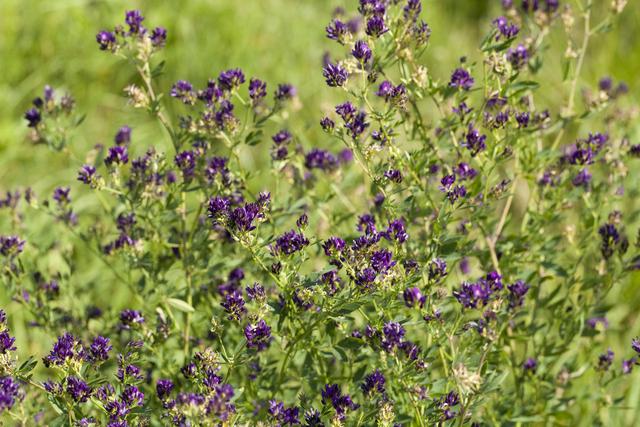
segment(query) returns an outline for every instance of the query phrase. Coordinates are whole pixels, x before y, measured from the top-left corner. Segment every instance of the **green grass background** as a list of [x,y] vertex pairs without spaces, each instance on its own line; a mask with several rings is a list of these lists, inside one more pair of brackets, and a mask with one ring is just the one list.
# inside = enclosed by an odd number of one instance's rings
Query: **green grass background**
[[[49,195],[54,187],[62,184],[78,188],[75,179],[78,162],[42,147],[33,146],[25,140],[26,126],[22,116],[34,97],[40,95],[45,83],[71,92],[77,100],[77,110],[88,115],[74,136],[70,149],[79,158],[96,143],[109,143],[119,125],[128,124],[134,128],[134,147],[141,153],[146,145],[164,146],[166,140],[156,122],[126,106],[121,90],[137,78],[129,66],[97,48],[95,33],[123,21],[125,10],[137,8],[144,12],[146,26],[163,25],[169,30],[169,40],[162,56],[167,62],[161,84],[166,93],[174,81],[185,78],[200,86],[226,68],[241,67],[248,76],[257,76],[268,81],[272,90],[278,82],[289,81],[298,87],[302,106],[292,117],[292,127],[314,145],[327,146],[328,142],[316,125],[321,115],[339,100],[324,84],[320,66],[324,51],[342,54],[337,45],[325,38],[324,28],[334,7],[354,8],[354,1],[320,0],[182,0],[130,1],[65,0],[0,0],[0,191],[31,186],[41,196]],[[495,16],[500,13],[499,0],[425,0],[423,16],[433,29],[431,45],[423,61],[433,75],[445,78],[463,54],[476,61],[480,57],[477,46]],[[640,86],[640,1],[631,0],[612,32],[602,35],[590,45],[580,87],[594,87],[600,77],[609,75],[630,85],[630,98],[636,99]],[[613,306],[608,315],[611,325],[605,339],[617,353],[616,368],[622,355],[629,355],[629,341],[640,329],[636,322],[640,299],[637,291],[640,281],[637,276],[614,289],[609,297]],[[567,86],[561,82],[561,59],[565,48],[559,24],[549,39],[550,47],[541,77],[542,86],[537,103],[556,113],[566,98]],[[612,425],[633,425],[640,413],[640,382],[636,381],[627,394],[625,405],[632,410],[607,413]],[[263,143],[254,150],[244,152],[244,162],[258,169],[266,164],[268,145]],[[100,288],[101,265],[79,273],[78,280],[94,280]],[[33,348],[21,349],[24,354],[31,351],[41,353],[49,344],[30,339]],[[598,7],[597,19],[610,0],[594,0]],[[79,197],[78,203],[93,203],[93,199]],[[36,333],[18,328],[17,334]],[[48,224],[43,222],[40,229],[44,231]],[[55,236],[36,236],[54,240]],[[9,298],[1,297],[5,307]],[[574,131],[597,131],[589,128]]]

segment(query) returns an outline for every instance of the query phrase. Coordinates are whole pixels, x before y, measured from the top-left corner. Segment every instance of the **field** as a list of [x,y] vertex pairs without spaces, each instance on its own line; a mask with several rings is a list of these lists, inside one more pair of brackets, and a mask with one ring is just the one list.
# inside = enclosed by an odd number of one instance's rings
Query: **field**
[[[147,24],[165,26],[169,36],[160,56],[167,63],[156,83],[161,90],[167,115],[174,118],[185,111],[168,93],[175,82],[184,78],[200,88],[222,71],[240,67],[248,78],[254,75],[268,82],[272,90],[280,81],[296,85],[299,96],[278,121],[270,123],[260,144],[238,147],[239,164],[246,172],[247,194],[253,194],[282,185],[271,169],[269,136],[285,125],[304,147],[319,147],[335,152],[344,148],[338,139],[328,137],[317,123],[345,97],[327,86],[322,73],[324,53],[339,57],[344,49],[326,37],[325,29],[336,6],[355,11],[358,2],[326,0],[203,0],[175,1],[23,0],[1,0],[0,7],[0,192],[32,189],[40,201],[39,209],[25,209],[18,228],[26,242],[37,241],[40,248],[48,248],[34,264],[42,271],[57,272],[65,276],[65,287],[82,291],[62,293],[57,305],[80,317],[87,306],[98,305],[114,313],[131,306],[132,293],[120,287],[111,270],[126,271],[127,258],[102,261],[81,240],[42,209],[42,204],[58,186],[70,186],[81,230],[89,230],[99,214],[102,202],[77,179],[78,169],[92,158],[86,154],[99,144],[109,146],[118,128],[126,124],[134,130],[130,157],[142,155],[151,144],[159,150],[172,152],[171,142],[160,124],[146,111],[129,107],[123,89],[132,82],[141,82],[137,72],[125,61],[98,50],[94,34],[123,20],[125,10],[140,9]],[[483,57],[478,45],[490,29],[492,20],[503,13],[498,0],[425,0],[422,15],[432,31],[428,49],[419,61],[436,80],[447,81],[462,57],[481,70]],[[640,2],[631,0],[609,30],[591,39],[577,86],[576,104],[582,108],[584,90],[595,88],[602,77],[611,76],[615,82],[625,82],[630,89],[620,103],[623,109],[635,105],[635,115],[625,132],[632,144],[640,144],[640,118],[637,108],[640,90]],[[521,414],[506,425],[586,425],[631,426],[640,424],[640,381],[631,377],[615,380],[613,389],[602,389],[598,399],[576,396],[577,403],[555,418],[536,418],[534,414]],[[605,311],[610,327],[587,341],[580,341],[565,356],[567,361],[594,347],[611,348],[616,355],[615,368],[630,354],[630,341],[640,333],[638,314],[640,307],[640,271],[633,271],[614,284],[604,300],[597,303],[599,312]],[[77,113],[86,115],[61,152],[30,142],[24,114],[46,85],[74,95]],[[323,238],[329,236],[328,225],[339,220],[339,210],[364,213],[371,203],[356,162],[333,182],[333,178],[323,179],[299,204],[318,202],[309,214]],[[566,101],[572,82],[562,79],[567,45],[561,22],[553,26],[543,45],[544,66],[534,79],[540,83],[535,102],[557,115]],[[38,360],[47,354],[56,338],[53,332],[29,326],[34,316],[14,301],[16,294],[0,292],[0,308],[5,309],[21,360],[33,354]],[[640,166],[636,158],[624,180],[626,196],[615,208],[629,213],[630,254],[637,254]],[[522,184],[513,195],[512,220],[504,231],[514,236],[525,217],[530,189]],[[563,144],[595,131],[593,120],[573,122],[565,131]],[[562,210],[563,224],[549,223],[540,231],[566,236],[565,225],[589,212]],[[441,119],[435,105],[424,102],[423,118],[432,128]],[[9,233],[16,221],[6,209],[0,210],[0,235]],[[577,380],[586,388],[599,382],[600,372],[588,368]],[[580,257],[585,270],[601,261],[597,249]],[[593,17],[605,16],[610,0],[594,0]],[[325,266],[316,255],[299,272],[308,274]],[[345,193],[325,203],[322,194],[334,191],[337,182]],[[298,392],[294,382],[284,394],[292,404]],[[464,277],[457,270],[449,273],[453,289]],[[580,254],[560,253],[546,258],[577,259]],[[39,381],[47,378],[46,370],[37,368],[34,378]],[[239,251],[215,252],[215,257],[237,256]],[[601,220],[607,216],[597,204],[591,208]],[[208,315],[194,314],[200,325],[207,325]],[[544,405],[533,402],[529,412],[542,412]],[[280,219],[279,231],[296,221]],[[622,390],[623,397],[611,407],[600,403],[619,398]],[[476,262],[472,276],[479,276],[483,268]],[[354,227],[349,225],[338,222],[341,231]],[[227,267],[234,262],[219,261]]]

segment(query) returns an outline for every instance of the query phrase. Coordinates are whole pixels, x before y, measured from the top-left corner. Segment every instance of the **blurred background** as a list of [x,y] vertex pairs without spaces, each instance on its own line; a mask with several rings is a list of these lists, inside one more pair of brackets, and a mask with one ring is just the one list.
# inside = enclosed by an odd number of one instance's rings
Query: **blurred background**
[[[121,89],[137,79],[135,71],[112,55],[99,51],[95,38],[96,33],[123,21],[125,10],[140,9],[145,17],[145,26],[166,26],[169,35],[167,45],[161,55],[167,63],[160,84],[166,97],[173,82],[185,78],[200,87],[224,69],[241,67],[247,76],[255,76],[267,81],[272,91],[279,82],[290,82],[298,88],[300,103],[291,118],[291,128],[297,134],[303,134],[311,144],[327,148],[330,143],[317,124],[322,115],[340,100],[324,83],[321,67],[324,52],[343,54],[336,44],[326,38],[324,29],[336,6],[355,11],[355,1],[321,0],[156,0],[152,1],[40,0],[0,0],[0,195],[8,190],[30,187],[44,199],[58,185],[71,185],[77,210],[96,201],[77,192],[76,174],[85,152],[98,143],[109,143],[120,126],[127,124],[133,128],[133,151],[137,156],[149,145],[161,146],[168,143],[157,123],[145,114],[127,106]],[[423,17],[432,28],[431,45],[422,61],[434,76],[446,79],[463,55],[474,61],[480,57],[477,46],[501,11],[499,0],[424,0]],[[595,88],[599,79],[607,75],[630,86],[629,96],[636,99],[640,86],[640,0],[631,0],[612,31],[594,38],[590,47],[580,83],[581,88]],[[23,115],[34,97],[41,95],[45,83],[75,96],[78,112],[86,114],[86,121],[76,130],[70,145],[72,158],[26,141],[27,129]],[[637,290],[640,280],[637,274],[632,280],[614,289],[609,297],[614,304],[607,315],[611,324],[606,340],[618,354],[629,354],[629,339],[640,332],[640,326],[635,327],[640,298]],[[567,86],[561,82],[562,60],[566,47],[562,40],[562,25],[558,22],[548,40],[549,47],[540,79],[543,84],[538,94],[537,104],[557,113],[566,98]],[[268,164],[269,143],[263,143],[245,154],[243,161],[257,169]],[[636,418],[636,410],[626,412],[613,419],[611,425],[632,425]],[[634,384],[627,396],[626,405],[635,408],[640,397],[640,384]],[[76,280],[95,280],[100,270],[82,272]],[[611,0],[594,0],[600,11],[609,6]],[[20,349],[22,354],[42,349]],[[175,103],[165,103],[170,112]],[[8,298],[0,297],[4,308]],[[580,129],[582,133],[599,129]],[[17,334],[31,332],[18,330]]]

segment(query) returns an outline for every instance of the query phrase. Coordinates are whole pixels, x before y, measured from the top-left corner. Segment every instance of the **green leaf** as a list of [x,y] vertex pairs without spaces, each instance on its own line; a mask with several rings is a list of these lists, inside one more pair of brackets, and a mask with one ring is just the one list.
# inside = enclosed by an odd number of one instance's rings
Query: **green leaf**
[[182,300],[174,298],[168,298],[166,302],[167,302],[167,304],[176,309],[183,312],[189,313],[193,313],[195,310],[190,304]]

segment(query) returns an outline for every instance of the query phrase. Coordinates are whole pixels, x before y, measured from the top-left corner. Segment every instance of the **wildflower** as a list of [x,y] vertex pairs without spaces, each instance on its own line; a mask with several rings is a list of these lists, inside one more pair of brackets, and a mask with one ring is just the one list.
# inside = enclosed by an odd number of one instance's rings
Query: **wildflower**
[[67,379],[67,386],[66,391],[72,398],[75,402],[80,403],[84,403],[88,400],[92,393],[92,390],[87,383],[76,377],[72,376]]
[[25,241],[20,239],[18,236],[0,236],[0,254],[11,259],[22,252],[24,248]]
[[153,46],[159,48],[164,47],[167,37],[167,31],[165,28],[161,27],[157,27],[152,30],[150,37]]
[[459,88],[467,91],[471,89],[474,83],[474,79],[471,76],[468,71],[462,68],[458,68],[452,73],[450,81],[449,86],[455,88]]
[[502,37],[509,39],[515,37],[519,33],[520,29],[516,24],[510,23],[508,21],[504,16],[500,16],[493,21],[493,23],[498,31],[495,40],[498,41]]
[[472,124],[469,124],[467,132],[465,136],[465,141],[463,144],[471,153],[472,157],[474,157],[480,152],[486,150],[486,145],[485,143],[486,139],[486,135],[481,135],[478,129],[474,128]]
[[420,289],[416,287],[411,287],[413,288],[408,288],[404,290],[403,296],[405,303],[406,307],[413,307],[417,305],[421,308],[423,307],[426,300],[426,297],[421,293]]
[[249,95],[251,99],[255,102],[257,102],[265,97],[267,93],[267,87],[266,83],[260,80],[255,78],[251,78],[249,84]]
[[126,12],[125,17],[125,21],[128,26],[129,24],[129,35],[137,34],[145,30],[142,26],[142,22],[144,19],[139,10],[132,10]]
[[365,29],[366,34],[372,37],[377,38],[384,34],[389,30],[386,25],[383,16],[375,15],[368,19],[366,25],[366,31]]
[[195,91],[193,90],[193,86],[188,81],[182,80],[178,80],[172,87],[170,94],[173,97],[178,99],[182,102],[187,105],[193,105],[197,99]]
[[529,357],[523,364],[523,370],[530,373],[535,373],[538,364],[535,358]]
[[107,31],[100,31],[96,36],[96,40],[100,47],[100,50],[107,51],[115,51],[117,47],[117,43],[116,36],[113,32]]
[[249,324],[245,327],[244,332],[245,337],[247,341],[247,347],[251,349],[256,349],[257,351],[261,351],[265,349],[269,346],[271,339],[271,328],[267,325],[265,321],[261,319],[257,323],[253,324]]
[[226,91],[230,91],[237,88],[245,82],[245,78],[244,74],[241,69],[237,68],[221,72],[218,78],[218,83],[222,89]]
[[376,369],[375,371],[365,377],[363,384],[361,386],[362,391],[366,396],[370,396],[374,393],[379,393],[383,395],[386,393],[385,386],[386,381],[384,375],[380,371]]
[[327,85],[331,87],[339,87],[343,86],[346,82],[348,78],[349,74],[343,67],[338,64],[333,64],[329,63],[324,67],[323,71],[323,75],[326,80]]
[[0,414],[6,410],[11,410],[16,402],[23,399],[23,394],[17,381],[9,376],[0,377]]
[[101,336],[97,336],[89,347],[88,351],[89,359],[94,362],[106,361],[109,357],[109,352],[112,348],[109,338],[106,338]]
[[305,237],[303,233],[294,230],[290,230],[277,238],[273,249],[274,253],[279,254],[290,255],[296,252],[301,251],[305,247],[309,245],[309,240]]
[[358,40],[355,44],[351,52],[353,56],[357,60],[362,63],[366,63],[370,61],[372,54],[371,50],[366,42],[362,40]]

